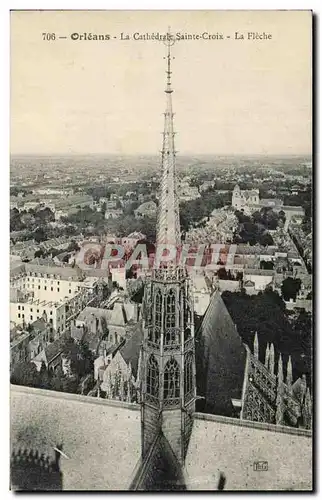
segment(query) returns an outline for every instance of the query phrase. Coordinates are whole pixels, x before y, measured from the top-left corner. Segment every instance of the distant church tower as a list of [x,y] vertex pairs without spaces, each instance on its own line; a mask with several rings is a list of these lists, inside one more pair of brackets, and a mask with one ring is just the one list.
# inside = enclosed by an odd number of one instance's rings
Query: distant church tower
[[[192,414],[195,410],[196,388],[193,306],[189,288],[189,283],[185,268],[174,259],[172,262],[164,263],[162,267],[153,269],[151,279],[146,285],[143,306],[143,315],[144,337],[141,354],[142,366],[141,409],[142,441],[142,458],[146,456],[155,439],[162,433],[170,445],[179,463],[183,465],[192,427]],[[171,59],[170,46],[173,42],[169,40],[167,55],[166,110],[164,114],[164,124],[162,154],[162,168],[156,239],[157,246],[174,245],[178,250],[181,244],[178,197],[176,191],[176,156],[174,141],[171,76]]]

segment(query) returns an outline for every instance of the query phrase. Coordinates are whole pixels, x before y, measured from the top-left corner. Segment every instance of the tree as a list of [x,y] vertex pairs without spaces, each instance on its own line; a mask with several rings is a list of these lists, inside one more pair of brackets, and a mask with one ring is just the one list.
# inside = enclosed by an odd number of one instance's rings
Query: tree
[[285,212],[282,210],[280,210],[278,214],[278,216],[279,220],[280,220],[284,223],[285,223],[286,217]]
[[62,391],[63,389],[63,380],[64,376],[61,365],[55,371],[52,377],[51,382],[51,389],[55,391]]
[[295,279],[291,277],[287,277],[283,282],[281,288],[282,295],[285,301],[289,301],[291,299],[296,300],[297,295],[301,287],[301,280],[298,278]]
[[257,331],[260,342],[260,360],[264,355],[267,342],[273,342],[277,350],[291,354],[296,350],[297,341],[294,337],[293,330],[285,311],[285,305],[283,301],[276,292],[270,290],[266,290],[262,293],[251,296],[237,292],[233,293],[227,291],[223,292],[222,297],[229,312],[234,322],[237,326],[238,332],[244,342],[251,346],[253,342],[255,332]]
[[34,254],[35,259],[36,258],[40,258],[45,256],[45,251],[41,248],[37,250],[36,250]]
[[226,269],[223,267],[219,269],[218,268],[217,274],[218,278],[222,280],[226,280],[229,279],[228,276]]
[[72,240],[69,245],[66,251],[69,252],[76,252],[80,250],[79,244],[76,241]]
[[260,264],[260,268],[263,269],[270,270],[274,269],[274,263],[271,261],[261,261]]
[[33,387],[37,387],[39,382],[39,375],[36,368],[35,364],[31,362],[22,362],[17,365],[14,369],[10,379],[12,384],[27,386]]
[[82,357],[83,362],[82,366],[83,370],[82,376],[86,374],[92,373],[94,368],[94,362],[93,355],[91,351],[87,342],[82,340],[79,345],[80,349],[80,354]]
[[43,389],[51,389],[51,379],[50,374],[46,367],[44,362],[42,362],[41,367],[39,374],[38,388],[39,387]]
[[265,246],[271,246],[275,243],[274,242],[271,235],[268,233],[264,233],[260,236],[259,241],[260,245]]
[[48,255],[51,255],[52,258],[60,254],[61,252],[62,251],[55,248],[50,248],[48,252]]
[[47,235],[43,227],[39,227],[34,231],[33,236],[36,242],[39,243],[42,241],[44,241],[47,239]]

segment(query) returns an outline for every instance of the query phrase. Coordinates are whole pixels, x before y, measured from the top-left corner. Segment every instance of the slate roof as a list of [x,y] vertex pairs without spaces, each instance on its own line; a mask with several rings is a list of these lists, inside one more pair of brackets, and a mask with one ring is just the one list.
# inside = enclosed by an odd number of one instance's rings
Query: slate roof
[[134,375],[136,378],[137,374],[138,364],[140,352],[141,344],[143,340],[143,331],[141,322],[136,325],[136,326],[134,331],[132,335],[126,342],[120,350],[120,352],[125,362],[128,364],[131,362],[133,376]]
[[92,317],[100,318],[104,317],[107,323],[110,324],[120,326],[125,326],[127,322],[126,314],[124,309],[123,304],[115,302],[112,309],[108,309],[92,307],[85,307],[81,312],[77,318],[78,321],[85,321],[93,319]]
[[218,290],[212,296],[208,307],[196,336],[197,393],[205,398],[204,404],[199,407],[203,412],[221,415],[233,416],[235,412],[230,399],[241,399],[246,357],[246,350]]
[[59,339],[47,345],[44,350],[37,355],[34,359],[35,361],[46,360],[47,363],[49,363],[59,355],[63,351],[61,339]]
[[25,266],[26,271],[41,273],[49,275],[59,275],[62,279],[71,280],[81,281],[84,279],[84,275],[81,269],[76,265],[74,267],[66,266],[62,267],[53,265],[44,265],[33,263],[26,263]]
[[36,319],[31,325],[34,331],[41,332],[47,329],[47,325],[46,321],[42,318],[38,318],[40,319]]

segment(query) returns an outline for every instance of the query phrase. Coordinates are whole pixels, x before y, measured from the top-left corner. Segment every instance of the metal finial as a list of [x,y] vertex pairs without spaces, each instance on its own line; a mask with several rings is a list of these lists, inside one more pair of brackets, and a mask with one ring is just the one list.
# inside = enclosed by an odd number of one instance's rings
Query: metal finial
[[171,56],[171,47],[175,42],[174,36],[171,33],[170,28],[169,26],[168,31],[164,43],[167,47],[167,57],[166,55],[167,63],[167,71],[166,69],[167,77],[167,83],[165,92],[170,93],[172,93],[171,84],[171,73],[172,75],[171,68],[171,59],[175,59]]

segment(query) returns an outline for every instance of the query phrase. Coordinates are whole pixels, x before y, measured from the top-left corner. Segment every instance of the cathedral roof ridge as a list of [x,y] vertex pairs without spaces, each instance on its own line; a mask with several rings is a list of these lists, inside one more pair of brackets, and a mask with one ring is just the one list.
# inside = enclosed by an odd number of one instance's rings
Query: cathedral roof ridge
[[218,415],[206,413],[195,412],[193,416],[195,420],[202,420],[204,421],[221,423],[233,425],[241,427],[246,427],[261,430],[269,431],[277,433],[282,433],[312,438],[312,430],[287,426],[285,425],[279,425],[265,422],[261,422],[229,417]]

